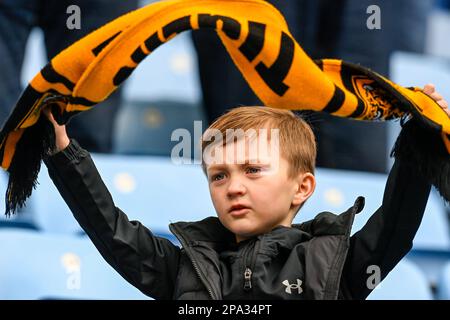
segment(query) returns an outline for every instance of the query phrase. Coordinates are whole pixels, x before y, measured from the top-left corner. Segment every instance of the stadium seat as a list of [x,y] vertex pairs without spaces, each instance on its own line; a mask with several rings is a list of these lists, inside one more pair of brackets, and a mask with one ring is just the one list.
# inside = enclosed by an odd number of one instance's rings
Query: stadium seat
[[447,262],[441,271],[437,282],[437,298],[441,300],[450,300],[450,261],[447,261]]
[[203,121],[203,127],[206,123],[201,105],[201,90],[196,62],[197,58],[189,32],[185,32],[176,37],[154,51],[149,58],[143,60],[124,85],[124,103],[118,114],[113,137],[113,148],[115,152],[122,154],[170,155],[172,148],[176,143],[170,140],[174,130],[185,128],[192,134],[195,120]]
[[450,12],[449,1],[445,0],[447,7],[441,6],[440,10],[433,10],[430,14],[428,18],[427,29],[427,35],[425,51],[429,54],[433,56],[438,57],[450,58],[450,44],[448,40],[448,36],[450,29]]
[[191,104],[198,103],[201,99],[201,91],[197,63],[197,56],[191,38],[190,32],[184,32],[153,51],[150,56],[143,60],[124,85],[124,97],[128,100],[149,100],[153,101],[160,100],[182,101]]
[[6,172],[0,172],[0,194],[1,198],[0,203],[0,228],[14,228],[39,229],[35,220],[36,216],[33,212],[33,205],[31,200],[27,201],[26,206],[20,210],[16,215],[5,216],[5,196],[7,188],[7,176]]
[[[175,165],[170,158],[160,157],[93,154],[93,158],[100,173],[112,195],[116,205],[120,208],[132,219],[138,220],[158,234],[170,234],[167,226],[170,222],[199,220],[207,216],[215,215],[215,210],[212,204],[208,190],[207,180],[198,164]],[[328,211],[339,213],[350,207],[358,196],[365,196],[366,202],[364,210],[356,216],[352,233],[359,230],[380,206],[387,175],[319,168],[316,173],[317,183],[315,192],[298,214],[294,222],[298,223],[314,218],[319,212]],[[36,223],[39,229],[49,232],[77,234],[82,231],[48,176],[47,171],[44,167],[39,176],[39,185],[32,196],[33,204],[36,214]],[[442,199],[432,192],[420,227],[414,241],[414,249],[431,250],[450,250],[449,231]]]
[[[300,211],[296,218],[295,222],[305,221],[314,218],[317,213],[324,211],[330,211],[334,213],[339,213],[344,211],[350,207],[358,196],[365,196],[365,206],[362,212],[356,216],[352,231],[354,233],[362,228],[369,218],[381,205],[385,185],[387,176],[382,174],[319,168],[316,173],[317,184],[315,192]],[[450,233],[443,201],[433,189],[430,196],[422,222],[414,240],[414,245],[413,249],[430,250],[450,250]]]
[[50,178],[45,164],[41,169],[38,178],[38,184],[31,196],[31,200],[34,205],[34,219],[39,230],[48,233],[58,233],[72,235],[81,234],[84,232],[80,227]]
[[125,280],[111,267],[105,262],[89,239],[63,235],[53,235],[29,230],[4,229],[0,231],[0,241],[3,245],[0,254],[0,299],[108,299],[150,299]]
[[432,292],[424,274],[422,272],[416,265],[406,259],[403,259],[372,292],[368,297],[368,300],[432,300],[433,298]]
[[445,10],[450,10],[450,1],[448,0],[439,0],[437,1],[436,2],[436,6]]
[[[122,209],[131,220],[139,220],[157,234],[169,234],[168,223],[183,220],[198,220],[216,214],[209,195],[207,180],[198,164],[174,165],[169,158],[161,157],[110,155],[93,154],[93,159],[104,181],[112,195],[116,206]],[[33,195],[33,201],[37,214],[37,221],[40,228],[48,232],[78,234],[81,229],[50,179],[46,168],[42,169],[39,178],[39,185]]]
[[396,52],[391,56],[390,63],[390,67],[391,79],[398,84],[408,87],[414,86],[421,87],[428,83],[433,83],[441,95],[445,97],[450,97],[450,89],[448,85],[450,82],[450,67],[448,59],[414,53],[400,52]]
[[[390,62],[390,79],[396,83],[406,87],[410,87],[414,86],[422,88],[426,83],[434,83],[438,92],[444,97],[450,98],[450,67],[449,60],[441,57],[408,52],[403,52],[399,51],[391,55]],[[393,146],[399,133],[401,128],[398,122],[389,121],[388,126],[388,155]],[[441,39],[429,40],[436,45],[448,47],[445,49],[438,49],[438,51],[449,53],[448,46],[449,42]],[[441,30],[435,30],[436,32],[429,32],[430,38],[433,38],[439,34],[443,39],[447,39],[448,33]],[[434,19],[435,17],[433,12],[433,17],[430,21],[430,27],[432,27],[438,19]],[[393,163],[391,157],[387,162]]]
[[206,124],[200,105],[166,100],[149,102],[145,101],[129,101],[124,103],[119,111],[114,131],[113,144],[113,149],[115,153],[123,154],[148,155],[170,156],[174,147],[185,140],[190,144],[190,148],[185,150],[190,153],[189,155],[183,154],[184,157],[190,158],[194,158],[194,148],[199,146],[198,142],[202,133],[206,128]]
[[358,196],[365,196],[365,207],[363,212],[356,216],[354,231],[363,225],[358,221],[363,219],[362,214],[367,212],[370,215],[380,206],[386,179],[386,175],[381,174],[342,170],[319,168],[316,171],[316,189],[311,197],[297,215],[296,220],[303,221],[313,219],[319,212],[328,211],[335,213],[341,213],[348,209],[354,202]]
[[438,250],[450,252],[450,234],[449,225],[446,212],[446,208],[444,205],[444,200],[438,195],[437,191],[433,189],[430,195],[427,205],[426,210],[419,229],[414,239],[413,245],[413,249],[430,250]]
[[[449,100],[450,94],[450,67],[449,60],[441,57],[405,52],[396,52],[391,56],[390,63],[390,69],[391,79],[398,84],[409,87],[412,86],[423,87],[426,83],[431,83],[435,84],[438,92]],[[442,199],[433,191],[428,202],[426,212],[420,228],[414,241],[414,248],[425,250],[450,250],[449,228]],[[389,145],[392,146],[396,139],[400,130],[398,123],[391,123],[390,130]],[[443,45],[448,45],[448,42],[433,41]]]

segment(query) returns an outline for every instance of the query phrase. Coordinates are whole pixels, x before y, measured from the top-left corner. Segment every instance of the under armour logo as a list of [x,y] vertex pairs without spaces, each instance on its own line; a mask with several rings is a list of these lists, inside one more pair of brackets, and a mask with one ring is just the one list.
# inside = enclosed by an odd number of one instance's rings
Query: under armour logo
[[303,292],[302,287],[301,289],[302,281],[303,280],[297,279],[297,284],[290,284],[288,280],[283,281],[282,284],[284,284],[286,287],[285,292],[289,294],[292,294],[292,290],[297,290],[299,295],[300,294]]

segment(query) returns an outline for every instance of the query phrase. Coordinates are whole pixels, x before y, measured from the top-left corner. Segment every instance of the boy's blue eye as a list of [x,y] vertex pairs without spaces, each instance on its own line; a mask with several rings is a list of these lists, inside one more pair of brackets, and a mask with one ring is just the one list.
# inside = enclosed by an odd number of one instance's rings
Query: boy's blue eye
[[250,173],[257,173],[261,171],[261,168],[257,167],[249,167],[248,169],[247,167],[247,172]]
[[219,180],[216,178],[219,178],[223,176],[223,175],[221,172],[220,174],[216,174],[211,177],[211,181],[219,181],[220,179]]

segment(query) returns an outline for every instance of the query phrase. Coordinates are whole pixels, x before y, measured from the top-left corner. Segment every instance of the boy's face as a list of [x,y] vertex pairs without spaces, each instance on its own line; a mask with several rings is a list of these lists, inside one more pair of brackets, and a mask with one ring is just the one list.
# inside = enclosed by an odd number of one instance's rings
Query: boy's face
[[[314,191],[315,183],[314,176],[310,173],[303,173],[292,179],[288,178],[289,163],[281,156],[279,151],[268,148],[269,152],[264,152],[255,156],[254,152],[249,152],[259,139],[250,140],[245,139],[245,156],[239,158],[238,154],[240,149],[238,145],[242,146],[244,138],[236,143],[230,143],[223,147],[219,146],[214,147],[215,152],[222,152],[222,160],[206,166],[210,192],[215,209],[222,224],[228,229],[235,234],[238,242],[269,231],[279,225],[290,226],[298,208]],[[264,141],[270,145],[266,137]]]

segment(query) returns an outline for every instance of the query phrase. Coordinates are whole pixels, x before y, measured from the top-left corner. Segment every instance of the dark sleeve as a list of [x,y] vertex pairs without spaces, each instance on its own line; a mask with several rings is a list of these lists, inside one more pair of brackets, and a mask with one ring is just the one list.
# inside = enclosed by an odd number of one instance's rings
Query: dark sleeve
[[140,223],[135,221],[129,221],[127,217],[120,209],[116,208],[112,198],[100,176],[88,152],[80,147],[75,140],[71,140],[69,146],[64,150],[50,157],[45,160],[51,178],[75,217],[106,261],[129,282],[146,294],[156,299],[172,299],[174,284],[178,270],[178,263],[181,250],[166,239],[154,236],[149,230]]
[[427,202],[431,187],[421,176],[417,174],[415,168],[397,159],[390,172],[385,188],[382,205],[370,218],[363,228],[350,238],[350,245],[341,280],[341,297],[345,299],[364,299],[370,294],[371,290],[367,284],[369,277],[375,274],[368,266],[379,266],[381,281],[410,250],[416,233],[420,225]]

